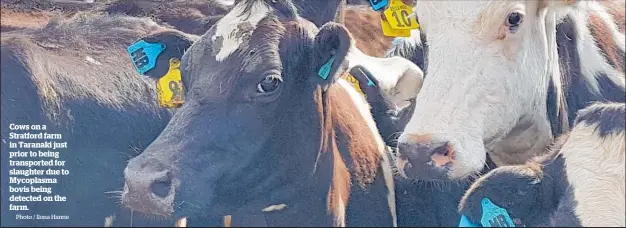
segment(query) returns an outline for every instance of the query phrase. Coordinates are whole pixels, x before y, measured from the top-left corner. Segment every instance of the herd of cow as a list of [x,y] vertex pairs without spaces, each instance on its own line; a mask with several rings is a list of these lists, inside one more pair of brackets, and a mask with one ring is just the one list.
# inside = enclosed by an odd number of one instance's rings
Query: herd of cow
[[[7,188],[2,188],[2,226],[101,226],[106,216],[115,215],[114,226],[171,226],[178,218],[186,217],[190,226],[220,226],[224,215],[232,215],[232,226],[458,226],[461,221],[476,226],[494,225],[494,220],[486,221],[487,208],[495,205],[506,210],[507,218],[496,221],[505,226],[625,226],[625,127],[626,104],[625,75],[624,1],[411,1],[421,28],[405,38],[385,38],[380,30],[380,14],[369,8],[367,1],[325,0],[242,0],[228,1],[194,0],[164,1],[122,0],[85,6],[70,16],[47,17],[43,22],[21,27],[5,23],[12,19],[3,17],[1,47],[2,184],[8,181],[8,124],[47,124],[48,132],[62,134],[70,149],[61,152],[72,173],[54,188],[55,194],[68,196],[68,202],[31,204],[27,213],[68,215],[70,220],[17,220],[9,207]],[[174,110],[159,107],[154,80],[166,73],[170,58],[180,59],[185,104]],[[143,76],[137,73],[125,49],[138,40],[166,45],[154,68]],[[345,74],[357,78],[362,94],[345,79]],[[18,2],[2,4],[3,13],[11,10]]]

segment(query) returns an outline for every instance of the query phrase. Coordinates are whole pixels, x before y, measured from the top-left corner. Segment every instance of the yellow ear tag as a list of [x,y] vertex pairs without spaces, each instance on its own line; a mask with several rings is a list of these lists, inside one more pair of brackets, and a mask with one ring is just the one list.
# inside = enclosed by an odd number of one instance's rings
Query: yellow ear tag
[[411,33],[410,30],[406,29],[393,29],[390,25],[388,21],[383,17],[381,17],[381,24],[382,30],[384,35],[390,37],[410,37]]
[[410,30],[411,29],[418,29],[419,25],[417,21],[416,16],[412,14],[412,7],[407,5],[401,0],[391,0],[387,9],[384,10],[384,14],[387,19],[390,26],[394,29]]
[[162,77],[158,80],[157,85],[157,92],[159,104],[161,107],[168,108],[176,108],[180,107],[184,103],[183,96],[183,88],[181,75],[180,70],[180,60],[173,58],[169,62],[169,71]]
[[344,75],[345,80],[346,80],[360,93],[364,96],[366,96],[365,94],[360,87],[358,80],[348,72],[345,72]]

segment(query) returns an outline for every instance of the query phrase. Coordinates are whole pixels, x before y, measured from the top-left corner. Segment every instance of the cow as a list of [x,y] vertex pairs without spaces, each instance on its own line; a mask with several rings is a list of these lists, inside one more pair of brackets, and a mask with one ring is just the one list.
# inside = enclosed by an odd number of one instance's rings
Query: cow
[[606,103],[594,103],[579,111],[572,130],[558,138],[548,153],[533,160],[524,165],[506,166],[498,167],[476,181],[464,196],[459,206],[459,211],[465,215],[471,223],[480,224],[482,214],[481,203],[486,198],[496,205],[505,209],[517,227],[522,225],[534,227],[540,226],[591,227],[625,227],[625,221],[625,177],[625,129],[626,104],[608,102]]
[[[399,139],[397,165],[401,175],[412,179],[427,180],[458,180],[475,177],[484,165],[488,154],[496,166],[508,164],[522,164],[529,159],[544,152],[554,138],[567,131],[574,121],[577,111],[594,101],[624,102],[624,32],[616,25],[623,25],[623,7],[621,17],[613,17],[612,5],[594,1],[509,1],[469,1],[457,2],[435,1],[417,1],[414,9],[421,27],[418,37],[397,41],[394,47],[403,49],[389,52],[409,54],[408,59],[421,59],[424,63],[425,81],[416,99],[415,110]],[[423,45],[420,48],[410,45]]]
[[[289,1],[263,1],[244,0],[236,2],[231,11],[187,49],[182,58],[181,72],[185,91],[185,103],[174,115],[165,129],[140,155],[130,160],[125,170],[126,181],[122,198],[122,203],[137,211],[165,217],[224,215],[241,208],[249,208],[251,214],[269,210],[283,210],[277,213],[267,213],[267,225],[276,226],[290,225],[307,226],[388,226],[395,225],[395,198],[388,156],[384,152],[385,147],[372,118],[365,100],[341,75],[351,68],[360,69],[358,61],[373,62],[354,46],[353,39],[345,27],[333,22],[326,23],[321,28],[297,15],[295,6]],[[418,81],[408,81],[421,86],[420,76]]]
[[[8,160],[20,160],[20,158],[9,158],[9,153],[18,150],[38,150],[32,149],[9,148],[9,143],[26,142],[40,142],[48,140],[23,140],[12,138],[11,133],[26,133],[18,130],[10,130],[11,125],[47,125],[46,133],[61,134],[62,139],[56,141],[67,142],[67,149],[58,149],[60,156],[59,160],[65,161],[64,169],[70,170],[68,176],[58,176],[57,184],[51,184],[53,194],[67,197],[66,202],[26,202],[8,201],[10,195],[21,195],[17,193],[9,193],[9,187],[2,187],[2,226],[102,226],[106,216],[115,215],[115,225],[122,226],[136,225],[141,226],[172,225],[173,221],[152,221],[123,210],[114,194],[108,193],[118,191],[123,183],[123,170],[128,160],[146,147],[165,127],[172,114],[171,110],[160,108],[156,101],[155,81],[135,73],[125,50],[132,41],[154,32],[183,33],[165,28],[146,18],[104,15],[82,12],[70,18],[56,18],[43,27],[25,28],[2,33],[1,44],[1,74],[2,176],[2,183],[9,183],[8,170],[15,168],[20,170],[24,167],[10,167]],[[54,220],[16,219],[16,214],[27,215],[48,215],[69,216],[69,219]],[[29,211],[8,211],[10,204],[27,206]],[[162,55],[164,59],[181,51],[169,48]],[[198,38],[185,34],[183,42]],[[25,186],[10,183],[12,187]],[[31,129],[30,133],[39,133]],[[50,167],[32,167],[46,169]]]

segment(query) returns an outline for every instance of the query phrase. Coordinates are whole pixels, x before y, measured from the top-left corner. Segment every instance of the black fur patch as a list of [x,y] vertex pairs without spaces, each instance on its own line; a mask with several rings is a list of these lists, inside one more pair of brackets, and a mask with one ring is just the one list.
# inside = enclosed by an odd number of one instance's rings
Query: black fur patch
[[585,123],[589,125],[596,125],[596,130],[601,137],[604,137],[610,134],[619,134],[624,132],[626,123],[626,105],[623,103],[596,103],[584,109],[583,109],[578,112],[578,116],[575,121],[577,125],[581,123]]

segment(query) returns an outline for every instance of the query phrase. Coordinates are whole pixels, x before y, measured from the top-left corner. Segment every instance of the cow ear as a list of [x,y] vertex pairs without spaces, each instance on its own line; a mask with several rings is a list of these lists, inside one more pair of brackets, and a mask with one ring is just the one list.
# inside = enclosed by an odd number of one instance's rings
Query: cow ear
[[170,59],[176,59],[181,60],[183,54],[198,38],[197,36],[188,34],[175,30],[171,30],[161,30],[150,34],[140,39],[128,47],[127,51],[138,73],[153,78],[159,78],[163,76],[168,72]]
[[311,65],[315,74],[313,81],[318,84],[324,89],[328,88],[332,84],[348,69],[348,64],[346,60],[346,57],[352,45],[352,39],[349,32],[343,25],[333,22],[329,22],[321,27],[315,38],[312,55],[312,63]]

